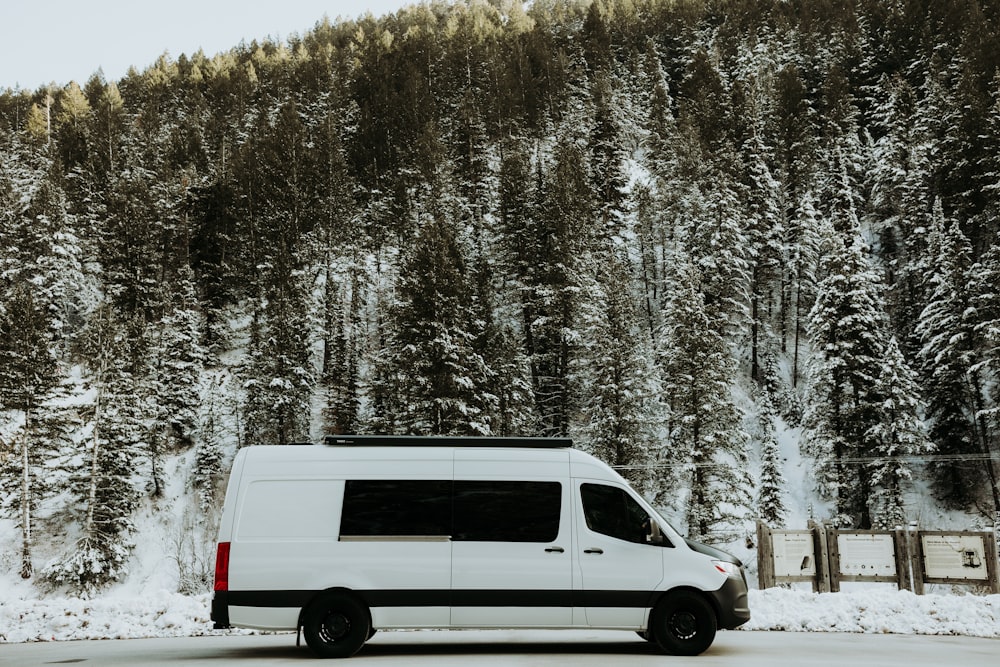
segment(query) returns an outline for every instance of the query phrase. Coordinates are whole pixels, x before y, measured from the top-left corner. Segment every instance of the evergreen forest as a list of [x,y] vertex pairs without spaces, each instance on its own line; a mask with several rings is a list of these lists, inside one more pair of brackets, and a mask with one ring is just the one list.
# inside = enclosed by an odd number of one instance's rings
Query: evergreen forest
[[236,45],[225,53],[169,55],[114,82],[97,72],[87,82],[0,91],[0,509],[19,533],[1,548],[21,576],[91,594],[124,576],[135,544],[137,508],[163,498],[173,462],[183,459],[193,525],[212,533],[227,465],[238,447],[316,441],[327,433],[564,436],[612,465],[694,539],[725,544],[751,533],[756,518],[780,527],[789,511],[783,448],[796,447],[825,506],[817,518],[850,527],[892,527],[914,521],[913,493],[929,493],[940,506],[990,524],[1000,513],[1000,6],[991,0],[534,0],[434,0],[385,16],[320,22],[302,36]]

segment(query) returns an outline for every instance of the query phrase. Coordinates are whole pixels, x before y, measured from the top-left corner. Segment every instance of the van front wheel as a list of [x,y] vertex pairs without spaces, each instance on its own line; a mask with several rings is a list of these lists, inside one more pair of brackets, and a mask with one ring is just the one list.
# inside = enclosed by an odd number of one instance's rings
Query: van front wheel
[[668,653],[689,656],[698,655],[707,650],[714,640],[717,628],[715,613],[710,604],[697,593],[689,591],[680,591],[667,596],[656,606],[651,616],[649,631],[652,637],[661,648]]
[[323,595],[312,602],[303,612],[302,621],[303,634],[310,649],[320,657],[327,658],[345,658],[354,655],[362,646],[369,637],[370,623],[368,611],[361,603],[346,594],[332,593]]

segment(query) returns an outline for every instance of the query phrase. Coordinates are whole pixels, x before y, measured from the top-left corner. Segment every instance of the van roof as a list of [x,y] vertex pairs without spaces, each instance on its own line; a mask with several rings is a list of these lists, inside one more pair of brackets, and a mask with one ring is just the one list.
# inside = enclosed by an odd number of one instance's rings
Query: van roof
[[418,447],[432,447],[436,446],[453,447],[523,448],[540,449],[561,449],[572,448],[573,444],[570,438],[514,437],[450,436],[360,435],[329,435],[324,438],[324,444],[331,446]]

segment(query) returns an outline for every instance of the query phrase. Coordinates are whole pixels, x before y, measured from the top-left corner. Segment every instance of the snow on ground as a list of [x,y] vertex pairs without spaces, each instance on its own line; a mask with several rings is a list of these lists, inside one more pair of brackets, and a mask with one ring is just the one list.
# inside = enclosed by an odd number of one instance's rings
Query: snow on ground
[[[1000,595],[938,594],[920,596],[879,586],[873,586],[855,591],[817,594],[802,590],[776,589],[750,591],[751,620],[743,630],[778,630],[802,632],[894,633],[903,634],[956,635],[1000,638]],[[83,600],[74,598],[30,599],[13,599],[4,594],[0,600],[0,642],[14,642],[169,637],[246,632],[237,630],[215,631],[209,619],[210,594],[189,596],[163,591],[136,597]]]

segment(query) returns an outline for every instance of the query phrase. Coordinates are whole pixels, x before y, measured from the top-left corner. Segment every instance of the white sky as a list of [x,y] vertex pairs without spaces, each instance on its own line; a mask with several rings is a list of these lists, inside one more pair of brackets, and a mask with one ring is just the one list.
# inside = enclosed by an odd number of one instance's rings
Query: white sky
[[228,50],[241,42],[270,37],[284,41],[291,33],[304,34],[326,15],[333,21],[338,17],[351,18],[371,12],[375,17],[393,13],[402,6],[420,4],[418,0],[0,0],[0,90],[19,87],[30,91],[52,81],[62,86],[73,79],[82,85],[101,67],[106,80],[119,80],[133,64],[140,72],[166,51],[175,60],[182,54],[192,54],[200,48],[209,56]]

